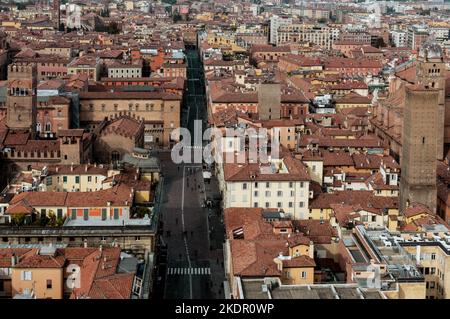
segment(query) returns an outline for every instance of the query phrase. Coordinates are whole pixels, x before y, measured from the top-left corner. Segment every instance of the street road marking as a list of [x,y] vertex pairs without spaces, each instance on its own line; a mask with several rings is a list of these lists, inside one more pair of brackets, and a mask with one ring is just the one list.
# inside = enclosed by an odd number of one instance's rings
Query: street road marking
[[168,275],[210,275],[211,271],[209,267],[197,267],[193,268],[191,267],[187,268],[183,268],[177,267],[178,268],[170,267],[167,272]]

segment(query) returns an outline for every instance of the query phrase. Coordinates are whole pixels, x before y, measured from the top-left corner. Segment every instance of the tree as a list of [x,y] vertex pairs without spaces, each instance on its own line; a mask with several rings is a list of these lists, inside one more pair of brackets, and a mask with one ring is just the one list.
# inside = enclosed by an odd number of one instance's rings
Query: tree
[[48,225],[50,221],[50,218],[45,215],[41,215],[39,219],[39,220],[36,221],[39,225],[43,227]]
[[16,214],[12,215],[11,219],[11,223],[16,226],[22,226],[24,223],[26,218],[26,214],[22,213],[18,213],[20,214]]

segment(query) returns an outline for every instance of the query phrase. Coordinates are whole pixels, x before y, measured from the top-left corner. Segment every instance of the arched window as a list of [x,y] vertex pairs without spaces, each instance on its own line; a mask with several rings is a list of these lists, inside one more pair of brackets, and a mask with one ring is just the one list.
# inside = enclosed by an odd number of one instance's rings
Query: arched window
[[111,154],[111,161],[114,163],[118,162],[118,160],[119,162],[121,158],[120,157],[120,153],[117,151],[113,151]]
[[45,131],[47,132],[51,131],[51,123],[49,122],[48,121],[45,125]]
[[36,130],[37,132],[41,132],[41,124],[42,123],[38,122],[36,124]]

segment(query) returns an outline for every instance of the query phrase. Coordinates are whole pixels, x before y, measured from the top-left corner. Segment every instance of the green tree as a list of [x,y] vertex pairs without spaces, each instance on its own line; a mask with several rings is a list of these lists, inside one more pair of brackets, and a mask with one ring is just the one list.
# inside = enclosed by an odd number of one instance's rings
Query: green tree
[[55,226],[58,227],[62,227],[64,223],[66,218],[64,217],[62,218],[57,218],[56,221]]
[[26,218],[26,214],[22,213],[18,213],[20,214],[16,214],[12,215],[11,219],[11,223],[16,226],[22,226],[24,223]]

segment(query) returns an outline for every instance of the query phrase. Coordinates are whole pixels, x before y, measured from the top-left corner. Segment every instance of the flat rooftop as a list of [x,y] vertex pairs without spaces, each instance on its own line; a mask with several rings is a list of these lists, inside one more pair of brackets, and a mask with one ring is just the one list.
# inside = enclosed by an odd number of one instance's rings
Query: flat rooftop
[[82,219],[69,219],[65,222],[64,227],[77,227],[84,226],[101,227],[110,226],[108,227],[137,226],[151,226],[151,218],[143,218],[141,219],[115,220],[95,220],[91,219],[87,221]]
[[242,289],[245,299],[267,299],[270,297],[273,299],[386,299],[386,296],[378,290],[374,289],[362,289],[356,284],[324,284],[302,285],[275,285],[268,291],[263,291],[264,279],[243,279],[241,281]]

